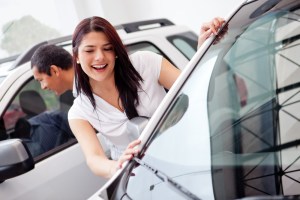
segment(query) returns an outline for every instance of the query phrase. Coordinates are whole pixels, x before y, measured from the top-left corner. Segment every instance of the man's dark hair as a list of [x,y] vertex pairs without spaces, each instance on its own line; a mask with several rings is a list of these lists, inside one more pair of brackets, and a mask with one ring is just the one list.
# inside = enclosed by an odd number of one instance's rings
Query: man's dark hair
[[54,45],[43,45],[37,49],[31,59],[31,68],[35,67],[37,68],[39,73],[45,73],[51,76],[50,67],[51,65],[55,65],[60,68],[64,70],[69,70],[72,66],[72,56],[68,51],[61,47]]

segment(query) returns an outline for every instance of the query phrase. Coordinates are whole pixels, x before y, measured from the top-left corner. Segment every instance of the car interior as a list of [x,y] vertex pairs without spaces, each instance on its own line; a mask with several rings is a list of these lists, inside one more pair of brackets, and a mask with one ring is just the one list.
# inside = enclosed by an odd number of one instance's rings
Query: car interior
[[[74,140],[74,137],[69,128],[67,120],[67,113],[73,102],[74,98],[72,92],[68,91],[58,97],[56,97],[54,93],[41,90],[39,84],[32,79],[31,81],[27,82],[19,92],[15,96],[7,110],[0,119],[0,140],[4,140],[10,138],[20,138],[26,143],[33,157],[36,157],[53,149],[62,145],[70,140]],[[53,135],[50,130],[52,130],[57,133]]]

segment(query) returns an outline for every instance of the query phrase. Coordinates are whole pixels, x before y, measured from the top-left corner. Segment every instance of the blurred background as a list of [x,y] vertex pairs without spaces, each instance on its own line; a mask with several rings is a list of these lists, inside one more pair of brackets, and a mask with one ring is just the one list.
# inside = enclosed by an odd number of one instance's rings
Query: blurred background
[[179,1],[169,0],[98,0],[0,0],[0,62],[15,56],[21,53],[32,45],[41,41],[71,34],[79,21],[84,18],[96,15],[103,17],[109,20],[112,24],[117,25],[122,23],[159,18],[167,18],[177,24],[186,25],[198,34],[200,25],[216,16],[226,17],[244,0],[228,0],[224,1],[214,0],[184,0]]

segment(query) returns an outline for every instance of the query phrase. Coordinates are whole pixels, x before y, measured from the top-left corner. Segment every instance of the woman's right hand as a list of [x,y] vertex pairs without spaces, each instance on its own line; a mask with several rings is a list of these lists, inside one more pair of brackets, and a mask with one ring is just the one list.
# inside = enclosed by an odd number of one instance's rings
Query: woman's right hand
[[116,166],[112,166],[111,170],[110,172],[112,176],[117,170],[122,168],[123,163],[130,160],[134,157],[134,155],[138,153],[138,149],[136,147],[142,142],[139,140],[135,140],[131,142],[124,151],[118,160],[116,164]]

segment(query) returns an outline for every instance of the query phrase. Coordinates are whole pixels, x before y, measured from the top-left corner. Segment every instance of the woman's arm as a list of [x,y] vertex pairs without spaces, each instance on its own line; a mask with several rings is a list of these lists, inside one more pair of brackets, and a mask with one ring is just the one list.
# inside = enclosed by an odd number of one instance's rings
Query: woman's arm
[[110,178],[116,170],[117,166],[117,162],[115,161],[109,160],[106,156],[104,151],[99,141],[95,131],[93,128],[89,123],[90,122],[80,119],[70,119],[69,121],[70,127],[82,149],[86,159],[87,164],[94,174],[107,178]]
[[137,153],[137,151],[134,147],[141,143],[138,139],[130,143],[127,148],[120,157],[118,161],[110,160],[107,158],[103,149],[99,141],[95,131],[88,121],[80,119],[70,119],[69,122],[71,129],[79,143],[82,149],[86,159],[87,164],[94,174],[107,178],[110,178],[117,170],[121,168],[123,163],[128,160],[132,159],[133,155]]
[[159,82],[164,88],[169,89],[170,89],[173,84],[176,80],[178,76],[179,76],[181,71],[169,62],[167,59],[163,58],[162,60],[160,73],[159,78]]

